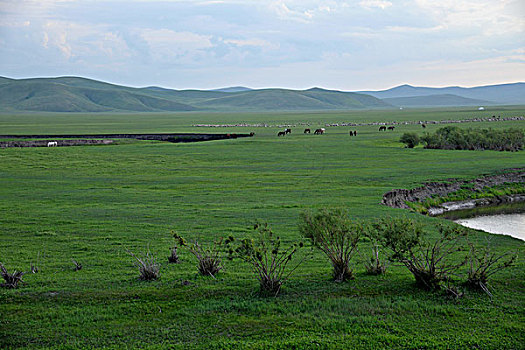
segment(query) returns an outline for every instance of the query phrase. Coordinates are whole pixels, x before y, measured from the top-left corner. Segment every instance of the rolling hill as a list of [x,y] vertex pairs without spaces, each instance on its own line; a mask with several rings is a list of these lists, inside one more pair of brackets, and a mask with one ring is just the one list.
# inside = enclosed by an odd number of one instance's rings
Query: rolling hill
[[174,112],[197,111],[307,111],[371,109],[401,107],[469,106],[507,104],[525,104],[525,83],[506,84],[468,88],[455,87],[439,88],[417,87],[405,85],[382,91],[347,92],[314,88],[306,90],[276,89],[251,89],[243,87],[233,87],[211,90],[175,90],[158,87],[132,88],[79,77],[16,79],[0,77],[0,111],[7,112],[39,111],[46,112]]
[[481,106],[494,104],[493,102],[482,100],[467,98],[451,94],[435,94],[437,95],[421,96],[398,97],[388,98],[384,98],[383,101],[399,107],[428,107],[451,106]]
[[[468,88],[454,86],[454,87],[433,88],[425,87],[416,87],[409,85],[402,85],[390,89],[378,91],[361,91],[361,93],[367,94],[382,99],[408,98],[411,97],[427,97],[427,99],[395,100],[387,100],[394,104],[399,102],[408,103],[413,102],[417,105],[428,105],[426,106],[442,105],[444,100],[443,95],[448,95],[451,104],[447,104],[448,106],[461,105],[475,105],[474,101],[463,100],[459,99],[451,99],[452,95],[465,99],[469,99],[480,100],[480,103],[494,105],[525,104],[525,83],[513,83],[507,84],[492,85]],[[409,103],[404,106],[412,106]],[[467,103],[465,104],[455,104],[457,103]]]
[[210,91],[198,90],[173,90],[156,87],[138,88],[126,87],[78,77],[61,77],[57,78],[18,79],[0,78],[0,110],[7,111],[83,112],[155,112],[204,111],[240,111],[311,110],[344,110],[355,109],[388,108],[392,106],[374,97],[356,93],[326,90],[317,88],[305,90],[269,89],[254,90],[237,87]]

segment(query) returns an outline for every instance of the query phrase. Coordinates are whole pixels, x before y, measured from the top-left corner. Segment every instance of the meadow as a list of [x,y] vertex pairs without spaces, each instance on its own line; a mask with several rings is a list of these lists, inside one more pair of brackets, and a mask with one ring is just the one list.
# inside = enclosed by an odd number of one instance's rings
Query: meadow
[[[458,302],[439,293],[419,290],[406,268],[392,265],[385,276],[366,276],[364,266],[355,260],[355,279],[344,283],[332,283],[330,262],[317,250],[301,265],[276,298],[258,296],[258,284],[248,266],[239,261],[224,261],[224,269],[215,278],[198,276],[194,257],[180,248],[181,264],[167,264],[169,249],[173,246],[172,229],[186,238],[207,242],[231,235],[238,239],[253,236],[253,223],[258,219],[268,222],[285,244],[304,241],[297,230],[301,211],[329,207],[346,207],[354,218],[373,220],[385,216],[408,216],[425,224],[431,238],[436,235],[435,224],[445,221],[380,205],[382,194],[394,188],[414,188],[426,181],[441,181],[451,178],[469,179],[500,170],[525,166],[525,152],[459,151],[403,148],[398,138],[405,132],[424,132],[419,125],[399,125],[394,131],[378,132],[377,126],[327,127],[324,135],[304,135],[304,126],[292,127],[292,134],[278,138],[279,127],[196,128],[195,124],[267,123],[271,125],[306,123],[312,128],[340,122],[376,122],[463,119],[474,117],[524,115],[525,107],[492,108],[481,111],[470,108],[293,113],[66,114],[0,114],[0,134],[207,132],[241,133],[254,131],[255,137],[187,144],[127,140],[104,146],[0,149],[0,261],[9,269],[28,271],[31,263],[38,263],[41,272],[24,275],[24,283],[17,289],[0,289],[0,348],[190,348],[363,349],[386,348],[421,349],[520,349],[525,343],[525,269],[523,240],[471,231],[472,240],[480,245],[490,243],[495,251],[520,251],[517,266],[495,275],[490,284],[492,295],[468,290]],[[161,279],[149,282],[138,280],[138,272],[126,250],[141,254],[149,250],[161,264]],[[487,123],[461,123],[459,127],[525,128],[524,120]],[[82,270],[73,271],[72,259],[82,263]],[[428,125],[425,131],[432,132],[444,125]],[[357,137],[349,137],[348,130],[357,130]]]

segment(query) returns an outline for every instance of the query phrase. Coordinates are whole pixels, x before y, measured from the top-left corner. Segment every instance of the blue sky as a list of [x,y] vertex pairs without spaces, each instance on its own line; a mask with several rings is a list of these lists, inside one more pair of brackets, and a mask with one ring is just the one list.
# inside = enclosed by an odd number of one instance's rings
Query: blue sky
[[521,0],[356,0],[352,1],[276,0],[209,0],[180,1],[130,0],[0,0],[0,75],[14,78],[77,75],[130,86],[160,86],[179,89],[193,88],[204,89],[241,85],[254,88],[277,87],[301,89],[315,86],[343,90],[383,89],[402,84],[433,86],[470,86],[525,81],[525,1]]

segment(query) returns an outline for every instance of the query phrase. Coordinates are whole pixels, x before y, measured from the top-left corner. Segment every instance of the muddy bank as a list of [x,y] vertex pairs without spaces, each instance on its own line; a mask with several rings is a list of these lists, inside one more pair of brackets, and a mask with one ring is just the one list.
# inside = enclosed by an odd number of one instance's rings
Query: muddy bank
[[98,140],[90,139],[88,140],[48,140],[26,141],[14,141],[0,142],[0,148],[17,147],[48,147],[48,143],[52,142],[56,142],[56,146],[52,147],[74,146],[89,145],[105,145],[113,143],[113,140]]
[[[468,181],[463,181],[455,179],[447,179],[446,182],[432,182],[426,183],[422,186],[411,190],[405,189],[395,189],[384,194],[382,204],[392,207],[408,209],[410,207],[404,202],[421,202],[433,196],[445,196],[460,189],[466,185],[472,186],[473,190],[481,190],[486,187],[492,187],[506,183],[525,183],[525,168],[509,169],[504,173],[495,175],[489,175]],[[520,195],[506,196],[468,200],[460,202],[454,202],[444,203],[438,208],[431,208],[429,211],[430,215],[439,215],[446,211],[466,209],[482,206],[516,202],[517,201],[525,201],[525,193]]]
[[452,211],[461,211],[483,207],[495,207],[506,204],[511,204],[516,203],[525,202],[525,194],[519,194],[515,195],[511,195],[499,196],[487,198],[473,199],[469,200],[452,202],[446,202],[437,207],[432,207],[428,209],[428,215],[432,216],[436,216],[445,214]]

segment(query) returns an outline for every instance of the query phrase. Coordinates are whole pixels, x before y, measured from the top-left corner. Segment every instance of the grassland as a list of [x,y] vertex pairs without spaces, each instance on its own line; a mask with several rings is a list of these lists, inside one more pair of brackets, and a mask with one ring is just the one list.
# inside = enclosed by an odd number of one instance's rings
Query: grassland
[[[123,114],[93,115],[17,114],[0,116],[1,134],[168,132],[256,132],[254,138],[187,144],[135,141],[108,146],[2,149],[0,155],[0,259],[8,268],[28,271],[39,255],[40,273],[23,276],[26,283],[16,290],[0,289],[0,347],[5,348],[274,348],[397,348],[422,349],[444,348],[520,349],[525,342],[525,270],[523,241],[472,231],[474,241],[484,245],[489,239],[496,251],[520,250],[521,257],[517,266],[494,277],[491,284],[492,300],[485,294],[470,291],[457,303],[438,293],[429,293],[416,289],[411,275],[402,267],[393,266],[384,277],[367,276],[361,264],[356,266],[356,279],[339,285],[330,281],[331,268],[319,251],[303,264],[276,299],[257,296],[257,283],[246,264],[226,261],[217,279],[198,277],[192,255],[181,251],[182,264],[167,265],[167,257],[173,241],[169,233],[173,229],[185,237],[209,241],[221,236],[245,237],[252,234],[251,226],[256,219],[267,220],[286,243],[301,241],[297,227],[300,211],[330,206],[347,207],[355,217],[372,220],[383,215],[408,215],[425,224],[432,236],[434,224],[443,221],[379,205],[382,195],[393,188],[413,188],[425,181],[439,181],[452,177],[468,179],[504,168],[521,167],[525,165],[525,152],[461,151],[406,149],[398,141],[402,132],[423,132],[417,125],[398,126],[393,132],[378,132],[376,127],[328,127],[325,136],[304,135],[298,126],[285,138],[276,138],[278,128],[193,128],[194,123],[310,123],[313,127],[335,122],[465,119],[473,116],[524,115],[524,107],[478,111],[463,109],[383,111],[332,113],[214,114],[187,113],[173,114]],[[126,249],[138,253],[150,250],[162,264],[160,281],[141,282]],[[524,121],[460,124],[465,127],[524,128]],[[83,263],[83,270],[74,272],[71,258]],[[348,129],[358,130],[358,137],[348,137]],[[432,132],[441,125],[427,125],[427,131]]]

